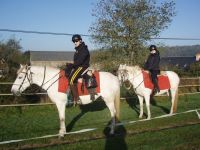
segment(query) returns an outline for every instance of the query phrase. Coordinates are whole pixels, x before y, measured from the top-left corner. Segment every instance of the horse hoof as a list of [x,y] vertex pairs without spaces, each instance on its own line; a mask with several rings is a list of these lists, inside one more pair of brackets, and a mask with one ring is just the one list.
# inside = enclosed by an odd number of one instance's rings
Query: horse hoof
[[79,100],[76,102],[79,106],[80,105],[82,104],[81,101],[81,100]]
[[109,137],[114,137],[115,135],[115,133],[113,132],[109,132],[109,136],[108,134]]
[[63,132],[64,131],[60,131],[58,135],[59,139],[64,138],[64,137],[66,133],[65,131]]
[[115,132],[114,129],[111,129],[109,133],[109,135],[114,135]]
[[58,139],[60,140],[64,138],[64,133],[63,135],[59,134]]

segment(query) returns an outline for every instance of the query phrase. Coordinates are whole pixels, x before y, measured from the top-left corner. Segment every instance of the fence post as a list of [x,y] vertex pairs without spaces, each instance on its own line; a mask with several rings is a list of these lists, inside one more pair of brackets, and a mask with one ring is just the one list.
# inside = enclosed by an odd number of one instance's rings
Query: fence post
[[198,91],[200,91],[200,76],[198,77],[199,79],[199,85],[198,88],[199,86]]

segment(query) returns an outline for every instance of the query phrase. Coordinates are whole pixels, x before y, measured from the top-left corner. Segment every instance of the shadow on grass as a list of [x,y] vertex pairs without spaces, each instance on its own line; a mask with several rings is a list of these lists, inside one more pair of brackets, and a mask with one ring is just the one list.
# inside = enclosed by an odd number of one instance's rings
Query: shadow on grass
[[[140,110],[141,109],[136,106],[138,105],[139,107],[139,102],[138,98],[136,94],[132,92],[127,92],[126,95],[126,101],[129,106],[134,110],[135,110],[135,111],[139,117]],[[159,105],[158,104],[153,96],[151,96],[150,100],[150,104],[161,109],[163,112],[167,113],[171,112],[169,111],[171,110],[163,106]],[[143,109],[147,108],[146,107],[146,104],[145,104],[144,104]],[[147,117],[147,115],[144,111],[144,116]],[[145,103],[145,101],[144,99],[144,103]]]
[[105,148],[103,149],[108,150],[115,150],[119,149],[122,150],[126,150],[128,149],[127,146],[125,139],[127,133],[125,127],[123,125],[117,126],[116,126],[115,130],[115,134],[113,135],[108,134],[110,133],[110,128],[107,126],[109,126],[111,122],[110,120],[103,132],[105,136]]
[[70,123],[66,126],[66,130],[67,132],[71,131],[77,121],[84,115],[88,112],[92,112],[101,111],[105,109],[106,108],[107,108],[104,101],[102,99],[98,98],[97,100],[92,103],[85,105],[80,105],[79,107],[81,111],[78,115],[76,115]]
[[[139,102],[138,98],[136,94],[132,92],[127,92],[126,95],[126,101],[129,106],[130,107],[136,112],[139,117],[140,112],[140,108],[137,107],[137,104],[139,107]],[[144,113],[144,116],[147,117],[147,115],[148,114]]]
[[164,112],[168,114],[169,112],[170,114],[170,110],[167,108],[163,106],[157,104],[157,103],[154,97],[152,95],[150,101],[151,105],[152,105],[159,108]]

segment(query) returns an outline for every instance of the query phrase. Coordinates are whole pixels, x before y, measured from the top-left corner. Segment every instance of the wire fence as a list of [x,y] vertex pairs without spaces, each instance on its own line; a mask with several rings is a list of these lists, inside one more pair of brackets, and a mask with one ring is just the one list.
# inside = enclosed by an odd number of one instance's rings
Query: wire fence
[[[0,107],[15,107],[30,106],[37,106],[48,105],[52,105],[55,103],[38,103],[36,104],[12,104],[4,105],[0,105]],[[192,87],[199,87],[199,91],[200,91],[200,77],[192,77],[188,78],[181,78],[181,80],[192,80],[197,79],[199,83],[199,84],[183,85],[179,85],[179,88],[182,88],[187,87],[185,88]],[[25,96],[32,95],[47,95],[47,93],[45,92],[41,93],[22,93],[22,95],[27,95]],[[197,91],[198,92],[192,92],[180,93],[177,95],[185,95],[200,94],[200,92]],[[0,82],[0,85],[13,85],[13,82]],[[0,96],[14,96],[14,94],[10,93],[4,93],[0,94]],[[120,99],[122,100],[132,98],[134,97],[122,97]],[[169,96],[166,94],[162,94],[164,95],[157,95],[155,96],[162,97]]]
[[[26,30],[10,29],[1,28],[0,31],[3,32],[19,33],[32,34],[44,34],[49,35],[64,36],[71,36],[74,34],[70,33],[52,32],[36,31]],[[200,41],[200,38],[191,38],[175,37],[176,38],[172,37],[152,37],[149,39],[164,40],[185,40],[192,41],[190,40],[195,41]],[[88,37],[92,37],[92,35],[86,34],[79,34],[82,36]]]
[[[38,137],[26,138],[14,140],[2,141],[1,140],[0,145],[15,143],[19,143],[19,142],[35,140],[40,139],[45,139],[54,137],[58,137],[60,135],[56,134],[54,135],[47,135]],[[200,115],[199,111],[200,109],[198,108],[199,109],[188,110],[188,111],[176,113],[172,115],[164,115],[155,117],[151,119],[152,120],[169,117],[172,116],[189,113],[196,113],[196,114],[199,120],[200,119]],[[0,109],[2,107],[16,107],[33,106],[51,105],[54,105],[54,103],[38,103],[36,104],[14,104],[4,105],[0,105]],[[77,131],[66,133],[67,134],[73,134],[89,132],[99,129],[97,128],[93,128],[89,129],[84,129]],[[139,122],[141,122],[150,121],[146,119],[141,119],[143,120],[136,120],[123,123],[123,126],[125,124],[133,124]],[[187,87],[185,88],[192,87],[200,87],[200,83],[199,85],[195,84],[196,85],[180,85],[179,88],[180,88]],[[23,95],[41,95],[46,94],[48,93],[27,93]],[[14,83],[10,82],[1,82],[0,85],[11,85]],[[199,94],[200,92],[194,92],[190,93],[182,93],[178,95],[182,95],[189,94],[187,95],[194,94]],[[14,94],[9,93],[7,94],[0,94],[0,96],[9,96]],[[125,99],[130,98],[132,97],[123,97],[120,99]],[[200,78],[186,78],[188,79],[198,79]],[[122,125],[122,123],[120,123],[116,126]],[[180,78],[184,80],[187,79],[185,78]],[[165,96],[167,95],[162,95]]]
[[[200,114],[199,112],[200,108],[198,108],[196,109],[190,110],[182,112],[172,114],[172,115],[170,114],[158,116],[150,119],[151,120],[147,119],[144,119],[131,121],[118,123],[117,122],[116,126],[126,125],[129,124],[133,124],[139,122],[151,121],[152,120],[165,118],[179,115],[184,114],[192,113],[196,113],[198,119],[200,119]],[[45,139],[54,137],[58,137],[59,135],[60,134],[56,134],[52,135],[47,135],[38,137],[26,138],[14,140],[2,141],[0,141],[0,145],[6,144],[17,143],[27,141],[31,141],[41,139]],[[96,130],[98,130],[97,126],[96,128],[91,128],[83,129],[78,131],[68,132],[64,134],[66,135],[82,133],[90,132]]]

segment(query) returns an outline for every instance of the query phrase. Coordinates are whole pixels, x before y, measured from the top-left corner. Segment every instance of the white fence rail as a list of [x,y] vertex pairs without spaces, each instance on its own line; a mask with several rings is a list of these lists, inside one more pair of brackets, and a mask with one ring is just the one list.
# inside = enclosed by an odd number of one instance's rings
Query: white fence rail
[[[151,121],[152,120],[165,118],[174,116],[184,114],[192,113],[196,113],[198,118],[199,119],[200,119],[200,115],[198,111],[200,110],[200,108],[195,109],[182,112],[176,113],[175,113],[172,115],[169,114],[155,117],[150,119],[151,120],[147,119],[135,120],[126,122],[118,123],[115,125],[118,126],[129,124],[133,124],[139,122]],[[41,139],[45,139],[54,137],[58,137],[59,135],[57,134],[53,134],[55,135],[48,135],[37,137],[26,138],[14,140],[2,141],[0,141],[0,145],[6,144],[17,143],[27,141],[31,141]],[[86,128],[88,129],[83,129],[78,131],[68,132],[64,135],[75,134],[89,132],[99,129],[97,128]]]
[[[53,103],[40,103],[38,104],[14,104],[4,105],[0,105],[0,107],[15,107],[30,106],[36,106],[49,105],[53,105]],[[199,84],[193,85],[180,85],[179,88],[188,87],[199,87],[200,90],[200,77],[192,77],[190,78],[182,78],[180,79],[185,80],[197,79],[199,80]],[[46,93],[24,93],[21,95],[44,95],[48,93]],[[178,95],[189,95],[196,94],[200,94],[200,92],[193,92],[191,93],[181,93]],[[12,82],[0,82],[0,85],[11,85],[14,83]],[[11,93],[6,93],[4,94],[0,94],[0,96],[13,96],[13,94]],[[121,97],[121,99],[124,99],[131,98],[133,97]],[[158,95],[161,96],[167,96],[165,95]]]

